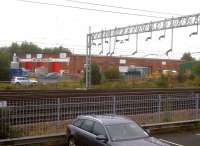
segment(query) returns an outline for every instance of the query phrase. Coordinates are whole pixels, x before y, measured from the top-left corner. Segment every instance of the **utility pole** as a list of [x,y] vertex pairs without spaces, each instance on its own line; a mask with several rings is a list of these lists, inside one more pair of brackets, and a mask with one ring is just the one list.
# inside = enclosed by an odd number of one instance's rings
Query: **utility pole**
[[91,43],[92,40],[91,35],[92,37],[91,32],[91,27],[89,27],[89,34],[87,34],[86,39],[86,66],[85,64],[86,72],[85,76],[86,82],[86,86],[85,84],[86,89],[90,88],[91,86],[91,45],[92,41]]

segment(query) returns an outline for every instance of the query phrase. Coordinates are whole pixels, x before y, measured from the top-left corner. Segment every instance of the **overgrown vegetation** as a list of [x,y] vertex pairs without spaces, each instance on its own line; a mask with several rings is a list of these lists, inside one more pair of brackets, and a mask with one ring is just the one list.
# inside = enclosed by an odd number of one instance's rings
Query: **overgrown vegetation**
[[105,80],[118,80],[122,77],[121,76],[119,71],[120,70],[114,67],[111,67],[106,71],[104,73]]
[[0,51],[0,81],[8,81],[10,77],[9,75],[10,73],[9,74],[10,60],[10,54],[8,52],[4,51]]
[[9,123],[6,118],[8,118],[8,113],[7,109],[1,108],[0,109],[0,139],[11,138],[19,137],[23,134],[19,131],[15,129],[17,128],[13,128]]

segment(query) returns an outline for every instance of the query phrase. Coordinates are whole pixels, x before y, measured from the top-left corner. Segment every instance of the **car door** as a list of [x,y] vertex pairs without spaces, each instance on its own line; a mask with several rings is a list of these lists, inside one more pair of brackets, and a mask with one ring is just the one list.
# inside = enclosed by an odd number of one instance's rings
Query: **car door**
[[82,130],[80,129],[82,124],[84,121],[84,119],[78,119],[74,121],[73,120],[73,124],[72,122],[73,127],[71,127],[71,130],[69,134],[68,132],[69,135],[67,136],[73,135],[74,138],[77,146],[81,146],[82,145],[81,142],[81,138],[80,140],[81,136]]
[[22,79],[21,79],[24,85],[28,85],[29,83],[28,78],[22,77]]
[[92,130],[94,123],[94,121],[86,119],[85,120],[81,126],[80,129],[81,130],[78,134],[77,136],[78,140],[78,143],[82,144],[79,146],[93,146],[91,143],[91,139],[95,137],[95,136],[96,135],[92,134]]
[[24,77],[20,77],[22,78],[19,78],[19,80],[22,85],[26,85],[26,81]]
[[101,123],[97,122],[95,122],[93,127],[92,132],[95,136],[95,137],[92,137],[91,139],[91,143],[90,141],[91,145],[92,146],[107,146],[106,142],[104,141],[98,140],[97,141],[96,136],[103,135],[104,136],[107,138],[108,138],[106,131],[104,127]]

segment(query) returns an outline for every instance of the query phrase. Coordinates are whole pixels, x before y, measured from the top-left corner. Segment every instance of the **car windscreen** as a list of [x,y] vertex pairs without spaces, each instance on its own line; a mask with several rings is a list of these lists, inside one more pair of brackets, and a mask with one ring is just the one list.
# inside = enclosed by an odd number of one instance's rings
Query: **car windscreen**
[[124,123],[126,124],[121,124],[107,125],[106,127],[110,136],[112,140],[113,141],[118,141],[129,140],[141,138],[148,137],[148,134],[140,127],[135,123]]

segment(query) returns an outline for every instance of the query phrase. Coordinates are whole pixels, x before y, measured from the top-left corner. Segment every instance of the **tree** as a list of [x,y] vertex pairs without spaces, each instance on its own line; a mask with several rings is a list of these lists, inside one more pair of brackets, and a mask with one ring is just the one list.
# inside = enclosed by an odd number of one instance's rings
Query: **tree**
[[10,53],[2,51],[0,53],[0,81],[8,81],[10,78],[9,74],[10,75],[9,71],[10,63]]
[[70,50],[67,48],[62,47],[64,46],[58,46],[60,47],[48,48],[43,49],[43,52],[46,53],[68,53],[66,54],[71,55],[72,54]]
[[101,75],[99,67],[97,64],[92,64],[91,67],[91,84],[94,85],[100,84],[101,80]]
[[18,55],[25,53],[68,53],[69,56],[71,53],[72,52],[68,49],[61,46],[57,47],[47,48],[43,49],[38,46],[35,44],[31,42],[23,42],[21,45],[16,43],[12,43],[12,44],[9,48],[9,52],[10,50],[11,54],[16,53]]
[[109,68],[106,72],[105,70],[104,75],[106,80],[115,80],[120,79],[121,75],[120,77],[120,73],[118,69],[114,67]]
[[199,76],[200,78],[200,62],[197,62],[193,65],[192,70],[192,74],[196,76]]
[[186,53],[185,52],[181,58],[181,60],[187,61],[187,62],[191,61],[195,61],[195,58],[192,57],[190,52]]
[[[101,83],[101,78],[102,78],[100,70],[98,65],[96,64],[92,64],[91,67],[91,84],[93,85],[97,85]],[[85,84],[86,81],[86,77],[85,79],[86,75],[86,71],[84,71],[83,81]]]

